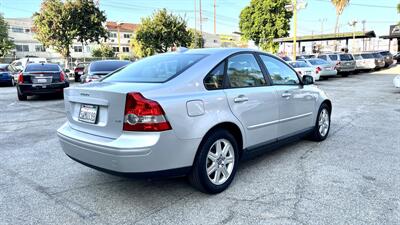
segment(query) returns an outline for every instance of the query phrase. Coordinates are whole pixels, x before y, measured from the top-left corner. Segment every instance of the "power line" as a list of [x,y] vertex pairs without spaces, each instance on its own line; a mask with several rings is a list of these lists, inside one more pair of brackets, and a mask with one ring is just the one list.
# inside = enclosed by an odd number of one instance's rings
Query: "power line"
[[[395,9],[398,8],[394,6],[380,5],[369,4],[357,3],[350,3],[352,2],[348,3],[348,5],[358,6],[365,7],[382,8]],[[315,1],[323,2],[327,3],[331,3],[331,1],[329,0],[312,0]]]

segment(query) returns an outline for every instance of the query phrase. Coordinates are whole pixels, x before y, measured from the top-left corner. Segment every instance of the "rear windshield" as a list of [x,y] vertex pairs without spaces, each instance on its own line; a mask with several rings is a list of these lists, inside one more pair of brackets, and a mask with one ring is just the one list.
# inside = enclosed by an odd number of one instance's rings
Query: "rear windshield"
[[392,54],[388,51],[383,51],[385,52],[381,52],[379,53],[383,56],[389,56]]
[[298,62],[289,62],[290,65],[295,68],[300,68],[309,67],[306,63],[301,61],[296,61]]
[[88,65],[89,64],[84,64],[80,63],[75,67],[78,68],[86,68],[84,67]]
[[382,58],[382,55],[378,53],[373,53],[373,56],[376,58]]
[[122,61],[100,61],[92,62],[90,65],[90,71],[93,72],[111,72],[116,70],[131,63],[130,61],[124,61],[120,60]]
[[353,59],[352,55],[348,54],[340,54],[340,60],[343,61],[349,61],[353,60]]
[[28,64],[25,70],[27,72],[47,71],[54,72],[60,71],[60,67],[58,65],[52,64]]
[[338,60],[338,59],[337,55],[329,55],[329,58],[332,60]]
[[362,58],[365,59],[370,59],[374,58],[374,55],[372,54],[361,54]]
[[307,61],[313,65],[321,65],[328,64],[328,62],[324,60],[320,59],[311,59]]
[[159,83],[164,82],[178,75],[185,70],[197,62],[201,59],[207,55],[201,54],[163,54],[159,55],[148,57],[133,63],[125,68],[112,74],[104,79],[103,81],[112,82],[132,82],[155,83]]

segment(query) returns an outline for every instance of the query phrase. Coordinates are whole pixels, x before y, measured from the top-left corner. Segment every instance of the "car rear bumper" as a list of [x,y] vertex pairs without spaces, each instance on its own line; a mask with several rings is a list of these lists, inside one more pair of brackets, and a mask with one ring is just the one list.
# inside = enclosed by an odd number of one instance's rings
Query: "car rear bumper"
[[353,67],[343,67],[337,68],[337,71],[340,72],[351,72],[355,70],[355,66],[351,66]]
[[65,153],[72,158],[78,161],[96,168],[119,173],[141,173],[162,171],[193,166],[192,165],[199,143],[201,139],[178,139],[173,131],[157,132],[123,132],[121,136],[116,139],[105,138],[78,131],[70,127],[67,121],[57,132],[62,148]]
[[65,82],[61,83],[57,83],[38,85],[40,84],[18,84],[17,86],[18,90],[21,94],[30,95],[40,94],[57,93],[62,93],[64,88],[69,87],[69,83]]
[[319,75],[321,76],[319,77],[330,76],[335,76],[337,75],[337,71],[335,70],[322,70]]

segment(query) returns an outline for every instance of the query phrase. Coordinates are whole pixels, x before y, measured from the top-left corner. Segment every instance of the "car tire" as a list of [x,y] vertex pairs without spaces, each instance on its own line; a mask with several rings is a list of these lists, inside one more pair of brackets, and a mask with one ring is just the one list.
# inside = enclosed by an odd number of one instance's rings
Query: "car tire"
[[344,77],[348,77],[349,76],[349,72],[342,72],[341,76]]
[[[200,191],[210,194],[217,194],[227,189],[233,180],[236,173],[239,161],[239,148],[237,142],[232,134],[226,130],[222,129],[218,129],[207,135],[201,143],[190,173],[188,177],[191,184]],[[209,169],[210,173],[207,172]]]
[[328,135],[330,130],[331,120],[331,111],[329,106],[325,103],[324,103],[320,106],[314,129],[313,130],[309,137],[312,141],[320,142],[326,139]]
[[27,99],[27,95],[26,95],[19,93],[19,90],[18,93],[18,100],[21,101],[26,101]]

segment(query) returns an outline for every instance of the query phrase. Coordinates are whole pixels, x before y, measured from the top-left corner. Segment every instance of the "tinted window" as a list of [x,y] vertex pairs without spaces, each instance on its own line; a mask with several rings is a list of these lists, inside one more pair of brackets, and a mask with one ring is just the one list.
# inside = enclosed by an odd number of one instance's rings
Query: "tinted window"
[[280,85],[289,85],[298,84],[300,83],[298,78],[296,72],[294,71],[288,66],[282,62],[272,57],[264,55],[260,55],[261,58],[266,67],[273,82],[273,84]]
[[343,61],[349,61],[353,60],[353,59],[352,55],[348,54],[340,54],[340,60]]
[[373,53],[373,56],[376,58],[382,58],[382,55],[378,53]]
[[325,60],[327,60],[327,56],[325,55],[321,55],[317,57]]
[[298,62],[292,62],[288,63],[293,67],[296,68],[300,68],[309,67],[307,63],[306,65],[306,63],[301,61],[296,61]]
[[383,56],[391,56],[391,53],[388,51],[384,51],[379,53]]
[[223,83],[224,73],[225,63],[223,62],[220,64],[210,72],[204,80],[204,84],[207,90],[221,89],[223,87]]
[[366,59],[370,59],[374,58],[374,55],[372,54],[361,54],[362,58]]
[[330,59],[335,61],[339,59],[338,58],[337,55],[329,55],[329,57]]
[[292,61],[291,58],[287,57],[288,56],[284,56],[281,58],[285,61]]
[[132,63],[123,69],[114,73],[103,80],[103,81],[116,82],[164,82],[175,76],[179,74],[206,56],[202,54],[177,54],[174,53],[170,54],[162,54],[149,57],[143,59]]
[[54,64],[28,64],[26,67],[25,72],[45,71],[55,72],[57,71],[60,71],[60,67],[58,65]]
[[252,54],[240,54],[230,57],[228,60],[227,77],[228,75],[230,86],[233,87],[243,87],[262,86],[266,83],[265,79],[257,62],[255,58]]
[[97,62],[92,62],[90,65],[90,71],[93,72],[111,72],[116,70],[130,63],[130,61],[95,61]]
[[326,61],[321,59],[311,59],[307,61],[313,65],[319,65],[330,64]]

